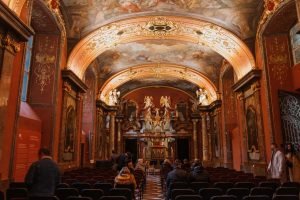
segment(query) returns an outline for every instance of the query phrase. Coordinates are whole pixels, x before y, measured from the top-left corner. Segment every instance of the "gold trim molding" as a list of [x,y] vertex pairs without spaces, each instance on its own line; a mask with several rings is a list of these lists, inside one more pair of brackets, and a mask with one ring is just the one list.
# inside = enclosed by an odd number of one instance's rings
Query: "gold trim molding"
[[[66,39],[67,34],[66,33],[65,23],[64,22],[63,17],[59,8],[60,6],[60,0],[45,0],[41,1],[44,2],[47,7],[51,12],[54,16],[61,30],[62,36],[62,42],[64,43]],[[9,3],[6,3],[9,7],[11,10],[15,12],[17,16],[20,16],[22,10],[24,6],[28,6],[28,2],[31,0],[10,0]],[[27,1],[27,5],[26,3]],[[5,4],[5,1],[4,2]]]
[[173,77],[188,81],[202,88],[205,88],[208,92],[208,97],[209,103],[216,101],[218,97],[217,94],[217,89],[215,85],[205,76],[197,71],[185,66],[178,65],[174,64],[164,63],[155,63],[151,64],[147,64],[131,67],[120,72],[116,74],[106,81],[103,85],[100,90],[100,100],[104,102],[108,103],[109,92],[114,89],[122,85],[131,80],[140,80],[144,78],[150,78],[161,77],[168,80],[169,77]]
[[259,38],[261,37],[265,27],[268,23],[274,14],[284,5],[291,1],[292,0],[264,0],[264,10],[259,22],[257,30],[257,38]]
[[6,48],[11,51],[15,53],[19,52],[20,50],[20,43],[18,42],[8,34],[3,35],[3,34],[0,33],[0,46]]
[[202,46],[206,46],[224,57],[233,67],[237,75],[238,79],[240,79],[250,71],[255,68],[255,61],[251,52],[245,43],[235,35],[227,30],[215,24],[197,19],[188,17],[174,16],[146,16],[134,18],[126,19],[107,24],[97,29],[85,37],[75,46],[70,55],[67,64],[67,69],[71,70],[81,79],[82,79],[86,69],[93,60],[102,53],[107,50],[113,48],[118,44],[134,42],[144,40],[176,40],[194,43]]

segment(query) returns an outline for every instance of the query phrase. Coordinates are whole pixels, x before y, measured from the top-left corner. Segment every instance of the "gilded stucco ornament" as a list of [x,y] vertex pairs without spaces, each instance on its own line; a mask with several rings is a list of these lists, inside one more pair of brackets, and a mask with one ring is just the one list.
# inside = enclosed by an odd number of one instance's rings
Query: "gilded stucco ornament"
[[19,52],[20,50],[20,43],[18,42],[8,34],[3,35],[3,34],[0,33],[0,46],[8,49],[9,50],[10,50],[15,53]]
[[36,80],[36,83],[40,86],[40,90],[41,94],[45,91],[45,88],[50,82],[54,72],[53,72],[52,68],[55,63],[56,59],[55,56],[48,55],[44,53],[37,53],[35,56],[35,61],[37,65],[37,67],[35,67],[34,72]]
[[81,80],[86,69],[93,60],[102,53],[107,50],[113,48],[118,44],[127,43],[145,40],[163,40],[161,39],[189,42],[203,46],[206,46],[224,57],[234,68],[238,78],[239,79],[252,70],[255,66],[255,61],[251,52],[242,40],[227,30],[212,23],[196,19],[186,17],[172,16],[147,16],[143,17],[140,17],[121,20],[103,26],[99,28],[85,37],[75,46],[68,59],[67,68],[73,71]]
[[57,22],[61,31],[61,40],[62,44],[64,44],[66,40],[67,35],[66,32],[65,24],[63,18],[63,17],[60,10],[60,0],[44,0],[47,6],[51,11],[54,15]]
[[264,0],[264,10],[259,22],[257,30],[257,37],[261,37],[262,32],[267,23],[272,17],[279,9],[280,8],[286,3],[290,1],[291,0]]
[[122,71],[113,76],[105,82],[100,90],[101,91],[100,98],[101,101],[108,103],[109,96],[109,92],[131,80],[137,80],[145,78],[154,77],[163,77],[166,79],[169,77],[174,77],[182,79],[187,80],[192,83],[195,84],[201,88],[206,88],[207,94],[207,98],[208,104],[218,99],[217,89],[213,83],[206,77],[202,74],[197,71],[187,67],[174,64],[164,63],[154,63],[150,64],[146,64],[133,67],[129,68]]

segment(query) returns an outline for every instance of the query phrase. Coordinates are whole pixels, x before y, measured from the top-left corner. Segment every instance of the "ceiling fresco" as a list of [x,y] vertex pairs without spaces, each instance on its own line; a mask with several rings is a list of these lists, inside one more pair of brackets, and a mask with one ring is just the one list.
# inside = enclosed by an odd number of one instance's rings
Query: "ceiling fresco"
[[259,0],[64,0],[64,5],[67,11],[70,26],[69,35],[71,37],[80,37],[92,31],[101,25],[119,18],[126,17],[138,14],[144,15],[142,14],[160,13],[199,17],[218,24],[230,30],[232,30],[243,39],[251,37],[255,35],[257,21],[260,15],[256,13],[261,10],[263,1]]
[[219,71],[223,58],[218,54],[207,47],[195,44],[176,41],[166,40],[162,41],[148,40],[145,41],[121,44],[110,50],[104,52],[97,58],[98,62],[98,67],[99,77],[106,79],[116,73],[129,67],[151,63],[172,63],[190,67],[200,72],[209,78],[216,85],[218,85],[218,77]]
[[142,80],[133,80],[129,81],[116,89],[121,92],[120,93],[122,97],[123,96],[127,94],[127,93],[139,88],[154,87],[162,87],[160,86],[166,87],[170,87],[174,88],[174,87],[178,89],[188,93],[192,97],[196,98],[196,93],[195,93],[199,88],[199,87],[185,80],[180,79],[176,78],[168,78],[167,80],[162,78],[145,78]]

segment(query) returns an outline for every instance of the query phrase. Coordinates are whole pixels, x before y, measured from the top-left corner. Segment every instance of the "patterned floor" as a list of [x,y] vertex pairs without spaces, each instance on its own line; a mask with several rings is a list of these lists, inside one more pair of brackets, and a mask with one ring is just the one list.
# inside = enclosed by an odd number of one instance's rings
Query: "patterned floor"
[[160,180],[160,176],[158,175],[147,175],[147,179],[146,188],[144,193],[143,200],[164,200],[164,195],[162,193]]

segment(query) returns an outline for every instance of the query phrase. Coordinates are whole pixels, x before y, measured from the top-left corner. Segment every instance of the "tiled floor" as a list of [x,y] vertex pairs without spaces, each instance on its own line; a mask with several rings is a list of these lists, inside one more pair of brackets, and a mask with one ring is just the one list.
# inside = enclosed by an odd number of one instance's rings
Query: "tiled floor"
[[143,200],[164,200],[164,196],[161,189],[160,176],[158,175],[147,175],[147,179],[146,188],[144,193]]

